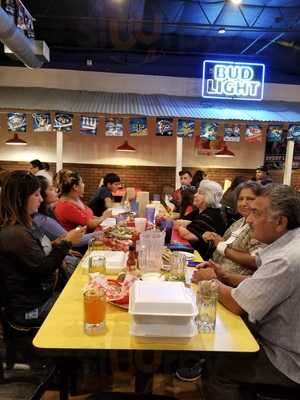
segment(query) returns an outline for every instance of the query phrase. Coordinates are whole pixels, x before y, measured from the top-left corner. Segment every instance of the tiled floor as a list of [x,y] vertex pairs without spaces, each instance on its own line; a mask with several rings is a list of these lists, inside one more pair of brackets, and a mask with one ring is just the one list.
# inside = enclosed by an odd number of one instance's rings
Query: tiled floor
[[[161,375],[155,375],[154,384],[154,394],[163,394],[176,397],[176,399],[181,400],[202,400],[201,391],[201,385],[200,381],[196,383],[181,382],[173,376],[160,374]],[[114,375],[114,380],[113,391],[133,391],[133,379],[127,374],[123,374],[119,373]],[[56,392],[48,392],[44,395],[43,400],[59,400],[59,394]],[[76,396],[69,399],[76,400],[82,400],[86,399],[86,396]]]

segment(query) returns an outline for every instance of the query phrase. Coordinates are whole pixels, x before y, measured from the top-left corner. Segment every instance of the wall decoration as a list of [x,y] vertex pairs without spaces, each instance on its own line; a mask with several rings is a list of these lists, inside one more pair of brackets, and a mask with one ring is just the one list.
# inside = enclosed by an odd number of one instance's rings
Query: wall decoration
[[225,124],[224,129],[224,141],[233,142],[240,142],[241,125],[235,124]]
[[195,130],[195,121],[191,119],[178,119],[177,136],[180,137],[193,137],[194,132]]
[[300,125],[290,125],[290,126],[288,130],[287,139],[289,140],[300,141]]
[[202,122],[201,125],[200,132],[200,136],[203,140],[204,139],[211,141],[215,141],[217,140],[219,124],[218,123],[208,122]]
[[26,114],[24,113],[19,113],[9,112],[11,113],[7,113],[7,121],[8,131],[19,132],[23,132],[23,133],[27,131],[27,121]]
[[222,147],[223,140],[219,138],[216,140],[209,140],[205,138],[203,138],[199,136],[195,136],[195,140],[194,155],[197,156],[201,156],[205,155],[208,156],[212,156],[223,148]]
[[145,117],[138,117],[136,118],[130,118],[129,125],[130,123],[129,129],[130,135],[133,136],[146,136],[148,135],[147,118]]
[[97,132],[97,128],[99,119],[98,117],[93,117],[82,115],[80,117],[80,134],[83,135],[96,136]]
[[265,65],[258,63],[251,63],[232,61],[210,60],[205,60],[203,64],[202,85],[202,97],[207,98],[211,98],[237,100],[246,100],[259,101],[263,99],[264,91],[265,69]]
[[117,118],[111,117],[109,118],[105,118],[105,135],[108,136],[123,136],[124,129],[123,128],[123,119],[121,118]]
[[36,132],[49,132],[52,130],[51,117],[50,112],[34,112],[36,113],[32,113],[32,119],[33,131]]
[[283,126],[269,126],[267,132],[267,139],[265,139],[269,142],[281,142],[281,140],[283,133]]
[[156,135],[159,136],[172,136],[173,134],[173,118],[157,118],[156,121]]
[[254,124],[252,125],[247,125],[245,133],[245,141],[252,144],[261,143],[262,143],[262,128],[260,125]]
[[65,132],[69,132],[72,131],[73,114],[69,113],[60,112],[56,112],[55,115],[54,126],[54,130],[59,131]]

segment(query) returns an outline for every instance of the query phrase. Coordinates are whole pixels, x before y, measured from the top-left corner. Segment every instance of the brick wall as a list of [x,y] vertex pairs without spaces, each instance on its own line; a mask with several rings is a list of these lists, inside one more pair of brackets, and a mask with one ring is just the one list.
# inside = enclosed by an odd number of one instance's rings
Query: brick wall
[[[175,179],[175,167],[170,167],[130,166],[119,166],[107,165],[85,164],[75,164],[65,163],[64,167],[69,169],[78,171],[81,175],[85,183],[85,200],[88,200],[96,190],[102,177],[109,172],[114,172],[118,174],[125,186],[132,187],[136,187],[149,192],[153,194],[157,193],[161,194],[165,186],[173,187]],[[223,169],[206,169],[205,171],[210,179],[217,181],[223,186],[225,178],[232,180],[236,175],[244,175],[250,178],[255,175],[255,170],[247,169]],[[21,169],[29,169],[29,164],[25,162],[20,162],[0,161],[0,167],[8,170]],[[300,187],[300,170],[294,170],[292,176],[292,185],[299,189]],[[283,175],[283,171],[272,171],[271,176],[274,182],[282,183]],[[188,168],[193,174],[197,169]],[[51,164],[52,171],[55,171],[55,165]]]

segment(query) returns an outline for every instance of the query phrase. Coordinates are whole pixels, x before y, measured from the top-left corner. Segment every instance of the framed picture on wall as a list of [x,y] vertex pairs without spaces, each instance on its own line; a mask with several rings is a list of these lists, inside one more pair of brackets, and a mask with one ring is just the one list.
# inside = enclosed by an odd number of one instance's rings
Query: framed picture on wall
[[32,121],[33,131],[36,132],[48,132],[52,131],[51,115],[50,112],[35,112],[33,113],[32,114]]
[[235,124],[225,124],[224,129],[224,141],[231,142],[240,142],[241,129],[241,125]]
[[300,125],[290,125],[290,126],[288,130],[287,139],[289,140],[300,141]]
[[97,132],[97,128],[99,119],[98,117],[94,117],[82,115],[80,117],[80,133],[81,135],[96,136]]
[[195,121],[191,119],[178,119],[177,134],[178,137],[193,137],[195,129]]
[[253,125],[247,125],[245,133],[245,141],[252,144],[262,143],[262,128],[260,125],[256,124],[251,124]]
[[130,136],[147,136],[148,134],[147,118],[145,117],[133,117],[135,118],[130,118],[129,123],[129,130]]
[[157,118],[156,121],[156,136],[172,136],[173,134],[173,118]]
[[122,118],[108,117],[109,118],[105,118],[105,136],[123,136],[124,129],[123,126],[123,120]]
[[69,132],[72,131],[73,117],[73,113],[57,112],[55,114],[54,126],[54,130],[59,131],[65,132]]
[[282,137],[283,133],[283,127],[282,125],[280,126],[269,126],[267,132],[267,139],[265,139],[269,142],[281,142]]
[[219,124],[214,122],[206,122],[206,121],[201,123],[200,133],[200,137],[201,139],[205,139],[211,141],[215,141],[217,140]]
[[10,112],[8,113],[7,114],[7,125],[8,131],[24,133],[27,131],[27,122],[26,113],[22,113]]

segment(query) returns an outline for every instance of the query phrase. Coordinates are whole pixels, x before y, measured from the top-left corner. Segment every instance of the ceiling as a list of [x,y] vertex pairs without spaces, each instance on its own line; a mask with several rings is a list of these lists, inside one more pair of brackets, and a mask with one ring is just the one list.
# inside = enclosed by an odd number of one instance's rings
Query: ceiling
[[[229,0],[111,0],[22,0],[35,19],[35,30],[37,39],[46,41],[51,51],[51,62],[44,67],[57,68],[182,76],[201,76],[201,66],[203,59],[210,57],[220,57],[264,61],[269,67],[269,80],[293,83],[300,80],[300,0],[243,0],[241,6],[236,6]],[[3,53],[0,58],[0,63],[8,65],[12,62]],[[223,35],[217,31],[224,27],[226,31]]]

